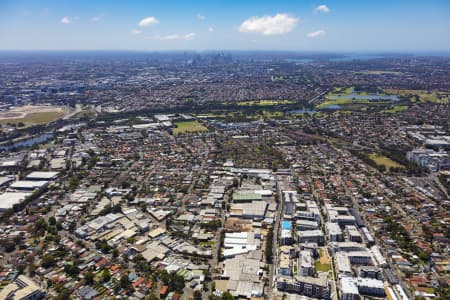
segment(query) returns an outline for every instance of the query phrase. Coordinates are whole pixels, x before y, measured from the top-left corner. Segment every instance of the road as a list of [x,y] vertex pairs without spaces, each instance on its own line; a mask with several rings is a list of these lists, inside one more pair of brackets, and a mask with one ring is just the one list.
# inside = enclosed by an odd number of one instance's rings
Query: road
[[275,286],[275,270],[277,265],[278,257],[278,238],[280,227],[279,229],[281,219],[281,215],[283,208],[284,200],[282,196],[282,188],[280,185],[281,179],[277,174],[276,178],[276,182],[278,202],[276,215],[275,217],[275,221],[273,229],[273,243],[272,241],[273,249],[272,247],[273,259],[272,264],[269,265],[269,275],[268,273],[269,280],[269,284],[267,292],[267,299],[273,299],[273,290]]
[[83,106],[80,104],[76,104],[75,109],[71,112],[63,117],[64,121],[65,120],[69,119],[82,111],[83,111]]
[[[185,210],[185,205],[195,186],[197,182],[199,176],[194,176],[194,178],[188,188],[188,189],[181,202],[181,205],[178,211],[178,215],[183,213]],[[205,152],[204,157],[201,163],[200,167],[197,172],[197,175],[201,174],[203,171],[205,166],[208,159],[210,150],[207,144],[205,142]]]
[[[331,265],[331,275],[332,277],[330,281],[331,283],[331,287],[330,298],[333,300],[338,300],[338,291],[335,272],[335,267],[333,257],[328,253],[329,260]],[[322,248],[322,251],[329,251],[327,246],[331,242],[325,228],[325,224],[327,221],[327,217],[324,211],[324,207],[321,206],[320,201],[315,200],[317,204],[320,208],[321,218],[321,229],[324,233],[325,241],[325,247]],[[319,192],[315,188],[314,182],[310,176],[308,176],[308,183],[315,198],[317,199],[321,197]],[[320,172],[326,172],[322,167]]]
[[448,200],[449,196],[446,189],[442,184],[439,179],[435,174],[431,174],[432,179],[434,180],[436,184],[441,190]]
[[323,92],[315,97],[309,100],[308,101],[309,104],[314,104],[315,100],[319,99],[328,93],[329,89],[327,89],[327,90]]
[[[226,218],[226,212],[227,214],[226,208],[229,201],[229,195],[227,191],[224,195],[224,199],[225,209],[221,209],[221,215],[220,215],[222,227],[216,232],[215,237],[215,241],[214,245],[211,249],[212,253],[212,257],[208,262],[210,266],[211,275],[211,279],[215,277],[214,271],[219,264],[219,259],[218,252],[221,245],[220,240],[222,230],[223,230]],[[208,300],[211,292],[212,292],[212,280],[211,281],[207,283],[207,291],[203,292],[202,297],[203,300]]]

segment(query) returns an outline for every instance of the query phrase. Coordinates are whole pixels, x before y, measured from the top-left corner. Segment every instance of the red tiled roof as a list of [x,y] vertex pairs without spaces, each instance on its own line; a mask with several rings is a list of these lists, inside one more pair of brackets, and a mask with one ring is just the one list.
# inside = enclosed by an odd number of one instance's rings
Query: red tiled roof
[[160,295],[164,295],[166,294],[168,290],[168,287],[169,286],[165,285],[161,287],[160,291]]

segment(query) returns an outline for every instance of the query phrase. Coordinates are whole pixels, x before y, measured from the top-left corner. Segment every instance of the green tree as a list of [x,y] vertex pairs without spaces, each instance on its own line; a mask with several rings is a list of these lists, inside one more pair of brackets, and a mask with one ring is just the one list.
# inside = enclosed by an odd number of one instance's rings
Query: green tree
[[25,270],[26,266],[25,264],[20,264],[16,267],[19,273],[19,274],[23,274],[24,270]]
[[57,300],[68,300],[72,299],[70,291],[66,289],[62,289],[59,293],[54,299]]
[[42,236],[44,235],[46,230],[47,230],[48,225],[44,218],[40,218],[35,224],[35,233],[36,231],[37,235]]
[[80,269],[76,266],[73,264],[66,264],[64,267],[64,272],[73,277],[74,276],[78,275],[80,273]]
[[234,297],[227,291],[223,293],[222,296],[222,300],[234,300]]
[[113,248],[112,255],[113,258],[117,258],[119,255],[119,253],[117,249],[115,248],[114,250]]
[[15,243],[11,241],[7,241],[7,242],[2,243],[5,249],[5,251],[9,253],[14,251],[16,247],[16,244]]
[[126,274],[122,275],[122,276],[120,280],[120,284],[121,288],[126,289],[130,288],[131,284],[131,283],[127,274]]
[[147,300],[156,300],[160,299],[154,294],[154,291],[150,291],[150,294],[144,299]]
[[169,273],[165,270],[163,270],[160,274],[159,279],[165,284],[163,285],[168,285],[170,281],[170,277]]
[[97,249],[98,249],[104,253],[105,253],[105,254],[110,252],[112,248],[109,245],[106,241],[102,240],[101,241],[97,241],[96,244]]
[[85,283],[89,285],[93,284],[94,283],[94,279],[95,275],[94,274],[90,269],[84,276]]
[[105,283],[110,281],[111,277],[110,271],[108,269],[104,269],[106,270],[103,270],[102,275],[102,282],[104,282]]
[[182,292],[185,286],[184,276],[179,275],[174,272],[170,274],[170,278],[169,289],[172,290]]
[[43,256],[41,261],[41,265],[43,268],[47,268],[54,267],[56,265],[56,261],[52,255],[47,254]]
[[61,222],[57,222],[56,225],[56,229],[59,231],[63,229],[62,224]]
[[193,295],[194,299],[195,300],[201,300],[202,298],[202,293],[198,290],[196,290]]
[[49,217],[48,222],[49,225],[54,226],[56,225],[56,218],[54,216],[50,216],[52,217]]

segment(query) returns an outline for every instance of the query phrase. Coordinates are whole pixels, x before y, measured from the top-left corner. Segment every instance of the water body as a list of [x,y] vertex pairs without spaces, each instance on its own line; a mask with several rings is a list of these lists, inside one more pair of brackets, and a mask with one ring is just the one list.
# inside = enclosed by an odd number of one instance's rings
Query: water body
[[357,60],[367,60],[384,58],[386,57],[385,55],[365,54],[361,54],[363,53],[359,54],[354,54],[346,55],[342,57],[332,58],[329,59],[330,61],[341,62]]
[[355,92],[350,93],[352,94],[344,95],[335,95],[329,96],[326,98],[333,100],[345,99],[346,100],[359,99],[371,101],[385,100],[396,101],[400,100],[398,96],[396,95],[385,95],[377,94],[359,95]]
[[45,142],[53,138],[53,133],[49,132],[38,136],[23,140],[17,142],[12,144],[2,145],[0,145],[0,151],[8,151],[14,148],[19,148],[28,147]]
[[297,115],[306,114],[313,114],[318,111],[314,110],[302,109],[298,109],[296,110],[292,110],[285,112],[288,114],[299,114]]
[[321,108],[323,109],[330,110],[337,110],[342,108],[341,105],[334,104],[330,104],[332,105],[329,105],[325,107]]

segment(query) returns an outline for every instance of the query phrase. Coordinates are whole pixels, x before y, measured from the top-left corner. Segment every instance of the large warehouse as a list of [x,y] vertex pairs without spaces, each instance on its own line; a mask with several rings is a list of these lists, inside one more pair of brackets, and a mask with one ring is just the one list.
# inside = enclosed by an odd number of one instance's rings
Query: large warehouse
[[32,193],[18,192],[6,192],[2,194],[0,194],[0,212],[5,211],[13,207],[14,204],[17,204],[23,201],[26,197],[30,195]]

